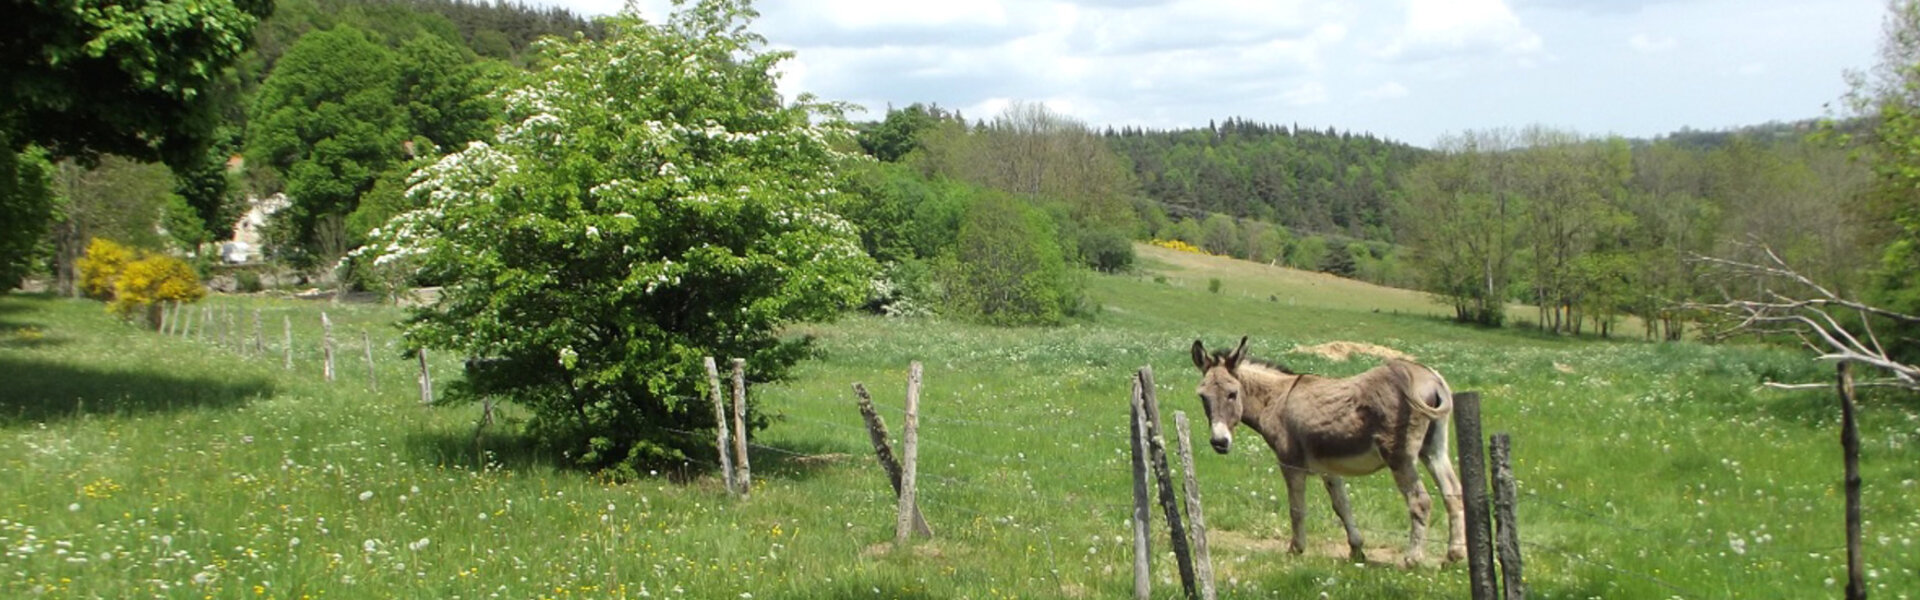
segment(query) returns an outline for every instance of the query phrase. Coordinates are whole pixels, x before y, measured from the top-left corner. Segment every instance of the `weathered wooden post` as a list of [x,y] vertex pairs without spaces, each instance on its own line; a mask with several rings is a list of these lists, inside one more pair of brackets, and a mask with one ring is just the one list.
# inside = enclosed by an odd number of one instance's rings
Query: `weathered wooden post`
[[200,323],[199,340],[204,342],[210,339],[210,330],[213,324],[212,309],[210,305],[204,304],[202,306]]
[[230,346],[237,350],[241,348],[235,344],[236,338],[240,336],[237,332],[238,326],[234,311],[237,309],[227,308],[222,311],[225,317],[225,322],[226,326],[222,333],[221,345],[226,346]]
[[1188,418],[1184,411],[1176,411],[1174,415],[1182,464],[1183,477],[1194,557],[1194,564],[1202,600],[1214,600],[1217,596],[1208,546],[1207,531],[1204,518],[1200,492],[1195,471]]
[[736,466],[738,474],[737,483],[743,498],[749,497],[751,492],[751,478],[746,424],[744,418],[746,408],[744,374],[744,359],[736,358],[732,360],[733,396],[733,409],[735,438]]
[[[858,407],[866,424],[872,444],[878,460],[888,477],[897,499],[902,491],[901,468],[892,451],[884,421],[874,408],[869,394],[862,384],[854,383],[853,388],[858,400]],[[934,535],[930,527],[917,505],[912,507],[915,533],[929,539]]]
[[902,443],[902,474],[896,526],[895,549],[903,549],[909,541],[912,530],[912,515],[917,509],[917,444],[919,399],[922,376],[922,363],[913,360],[910,367],[905,407]]
[[324,377],[326,381],[331,382],[335,380],[334,359],[334,347],[331,322],[325,311],[321,313],[323,328]]
[[163,301],[161,305],[161,321],[159,331],[162,335],[170,335],[173,324],[173,314],[177,306],[177,302],[169,302]]
[[378,391],[376,370],[372,350],[369,333],[363,328],[363,341],[365,364],[366,362],[369,381],[369,391],[377,393]]
[[1847,579],[1846,600],[1864,600],[1867,596],[1864,580],[1864,561],[1861,549],[1861,492],[1862,482],[1858,461],[1860,443],[1857,422],[1854,385],[1850,362],[1841,361],[1837,367],[1837,383],[1842,411],[1841,445],[1843,450],[1845,507],[1845,530],[1847,553]]
[[421,405],[431,405],[433,401],[432,386],[427,357],[427,348],[420,348],[417,352],[419,371],[418,380],[420,392]]
[[1149,519],[1150,515],[1147,476],[1147,464],[1145,415],[1142,383],[1137,374],[1133,379],[1130,426],[1131,430],[1130,443],[1132,461],[1134,510],[1133,515],[1134,557],[1134,596],[1136,600],[1147,600],[1151,596]]
[[1476,391],[1455,393],[1453,414],[1458,438],[1458,454],[1463,495],[1470,580],[1470,592],[1472,600],[1492,600],[1499,594],[1495,582],[1488,508],[1488,485],[1483,447],[1484,441],[1479,416],[1479,395]]
[[253,354],[260,356],[264,356],[265,351],[261,313],[260,309],[255,308],[252,315],[253,335],[254,342],[253,347]]
[[722,391],[716,363],[713,357],[704,357],[704,365],[709,381],[710,395],[716,419],[716,443],[725,487],[730,494],[737,494],[734,478],[730,450],[728,425]]
[[1173,485],[1165,447],[1165,438],[1162,432],[1156,392],[1151,367],[1144,366],[1136,373],[1142,384],[1144,414],[1151,467],[1157,484],[1158,500],[1170,529],[1170,545],[1175,555],[1176,563],[1185,595],[1190,598],[1197,598],[1194,571],[1183,518],[1178,508],[1177,495]]
[[283,370],[293,370],[293,338],[291,328],[291,320],[290,315],[283,315],[284,346],[283,347]]
[[188,340],[192,340],[192,326],[193,324],[191,307],[183,307],[177,316],[183,320],[179,332],[179,337]]
[[1492,436],[1489,448],[1493,471],[1494,513],[1496,518],[1496,552],[1501,572],[1504,597],[1508,600],[1519,600],[1525,597],[1522,558],[1516,516],[1517,488],[1511,462],[1510,436],[1504,432]]

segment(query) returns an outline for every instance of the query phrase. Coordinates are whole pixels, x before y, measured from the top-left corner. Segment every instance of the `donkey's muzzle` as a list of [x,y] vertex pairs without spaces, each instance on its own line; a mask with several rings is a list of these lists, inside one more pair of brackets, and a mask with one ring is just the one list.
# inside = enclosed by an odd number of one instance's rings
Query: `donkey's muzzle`
[[1211,446],[1218,454],[1228,454],[1231,446],[1231,438],[1215,437],[1211,439]]

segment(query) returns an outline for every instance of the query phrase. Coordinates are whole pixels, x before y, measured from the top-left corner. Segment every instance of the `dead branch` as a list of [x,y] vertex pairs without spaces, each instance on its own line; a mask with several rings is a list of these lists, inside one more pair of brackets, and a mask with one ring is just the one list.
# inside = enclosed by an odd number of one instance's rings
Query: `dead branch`
[[[1721,269],[1730,280],[1740,281],[1752,290],[1742,296],[1721,285],[1722,303],[1685,303],[1683,307],[1718,315],[1729,323],[1706,334],[1711,339],[1725,339],[1736,335],[1793,336],[1819,360],[1851,363],[1872,367],[1888,374],[1887,378],[1859,382],[1860,387],[1888,387],[1920,391],[1920,368],[1891,358],[1870,325],[1873,317],[1920,324],[1920,316],[1908,315],[1843,297],[1797,271],[1768,246],[1755,244],[1765,258],[1764,263],[1698,255],[1691,256],[1689,260]],[[1792,384],[1768,382],[1765,387],[1773,389],[1808,389],[1828,387],[1827,383]],[[1860,319],[1857,334],[1833,314],[1835,310],[1850,311]]]

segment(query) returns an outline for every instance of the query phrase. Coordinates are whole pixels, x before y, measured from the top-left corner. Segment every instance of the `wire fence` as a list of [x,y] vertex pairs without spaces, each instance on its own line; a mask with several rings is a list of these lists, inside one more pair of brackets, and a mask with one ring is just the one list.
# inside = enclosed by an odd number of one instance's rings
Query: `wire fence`
[[[284,364],[304,376],[321,377],[318,365],[327,353],[311,308],[278,306],[256,308],[182,306],[164,311],[167,319],[159,333],[227,350],[248,359]],[[1059,477],[1042,461],[1030,460],[1022,453],[993,453],[963,447],[946,440],[955,436],[937,434],[920,436],[918,443],[937,452],[920,456],[923,465],[965,460],[1001,466],[1021,485],[984,489],[993,482],[944,474],[938,469],[919,469],[918,477],[940,493],[919,496],[924,511],[1009,526],[1034,536],[1044,550],[1049,572],[1057,583],[1061,571],[1053,538],[1040,517],[1023,522],[1019,515],[993,514],[965,504],[966,494],[993,494],[1000,498],[1010,491],[1026,496],[1036,508],[1050,505],[1035,478]],[[1679,598],[1712,597],[1671,577],[1620,565],[1573,546],[1522,538],[1521,545],[1530,556],[1549,556],[1652,584]],[[400,376],[412,381],[418,374],[391,357],[405,350],[389,338],[370,350],[360,328],[340,327],[334,333],[336,370],[349,382],[368,380],[349,374],[366,366],[357,356],[368,351],[388,358],[378,375],[387,380]],[[1564,517],[1553,522],[1571,522],[1612,531],[1627,531],[1651,539],[1663,539],[1671,534],[1551,497],[1539,490],[1521,485],[1522,508],[1537,516],[1536,508],[1551,509]],[[1013,422],[948,415],[942,408],[922,406],[918,414],[923,432],[952,431],[943,427],[1050,434],[1087,434],[1084,427],[1076,431],[1034,422]],[[851,448],[866,448],[868,429],[854,418],[843,420],[824,419],[788,411],[777,417],[838,435],[836,440]],[[1749,545],[1744,553],[1756,558],[1844,552],[1842,544],[1805,548]],[[797,396],[784,396],[781,401],[817,411],[843,411],[851,415],[854,402]],[[748,448],[802,461],[839,457],[757,441],[748,441]],[[1362,535],[1371,540],[1403,540],[1407,530],[1388,530],[1355,523]],[[1081,501],[1076,505],[1131,514],[1131,501]],[[713,444],[714,433],[663,428],[698,444]],[[716,461],[690,455],[684,461],[712,471],[722,468]],[[897,418],[905,415],[903,408],[876,401],[875,408]],[[450,368],[458,363],[442,357],[435,368]],[[854,463],[870,464],[857,458],[858,450],[848,453]],[[1120,413],[1115,413],[1113,426],[1119,427]],[[692,402],[706,402],[705,398],[682,398]],[[258,328],[252,314],[261,314]]]

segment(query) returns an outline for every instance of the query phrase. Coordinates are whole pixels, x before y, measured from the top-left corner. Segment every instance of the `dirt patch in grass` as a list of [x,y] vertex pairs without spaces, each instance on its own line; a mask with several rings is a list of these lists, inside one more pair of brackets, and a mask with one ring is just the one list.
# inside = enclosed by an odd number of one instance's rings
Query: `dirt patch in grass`
[[1290,352],[1312,354],[1336,361],[1347,361],[1354,355],[1366,355],[1386,359],[1415,360],[1412,356],[1394,349],[1378,345],[1360,342],[1336,341],[1312,346],[1296,346]]

